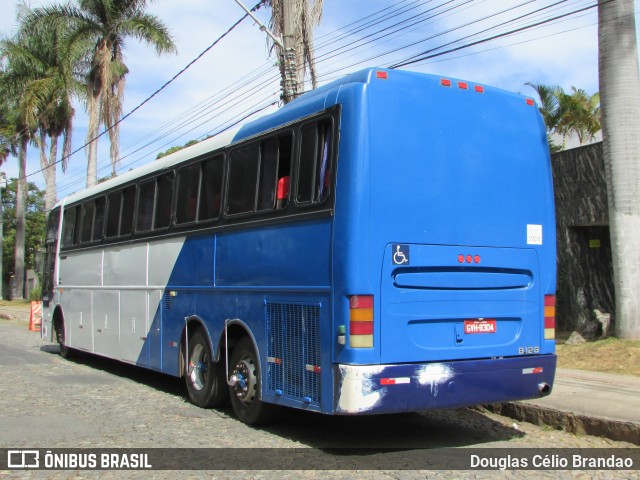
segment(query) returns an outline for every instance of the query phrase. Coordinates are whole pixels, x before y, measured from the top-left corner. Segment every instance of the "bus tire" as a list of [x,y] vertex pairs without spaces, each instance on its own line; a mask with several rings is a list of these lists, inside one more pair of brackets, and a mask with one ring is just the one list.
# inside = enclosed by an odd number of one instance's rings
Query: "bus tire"
[[230,371],[230,396],[232,408],[239,420],[248,425],[259,425],[271,422],[277,418],[280,407],[262,402],[259,398],[261,385],[261,380],[258,366],[259,362],[252,343],[248,337],[244,337],[238,343],[231,354]]
[[64,320],[59,320],[61,321],[56,322],[55,333],[56,331],[56,339],[59,346],[59,355],[63,358],[68,358],[72,357],[75,351],[69,347],[65,343],[65,335]]
[[228,396],[227,387],[225,379],[225,370],[221,362],[216,362],[212,361],[211,347],[205,334],[201,330],[197,330],[192,336],[189,341],[188,364],[188,371],[185,377],[186,384],[189,397],[192,403],[203,408],[213,408],[225,405],[228,401]]

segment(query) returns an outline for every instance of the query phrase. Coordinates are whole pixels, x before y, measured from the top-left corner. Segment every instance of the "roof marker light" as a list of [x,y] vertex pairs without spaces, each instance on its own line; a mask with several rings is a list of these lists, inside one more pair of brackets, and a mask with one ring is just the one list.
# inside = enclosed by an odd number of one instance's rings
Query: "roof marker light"
[[474,88],[475,91],[479,93],[484,93],[484,87],[480,85],[475,85]]
[[460,89],[467,90],[468,88],[468,84],[465,82],[458,82],[458,86]]
[[533,105],[535,104],[533,99],[529,98],[527,98],[526,101],[527,105],[531,106],[535,106]]
[[441,81],[441,85],[446,87],[450,87],[452,85],[451,80],[444,78],[442,78]]
[[384,71],[376,71],[376,78],[380,79],[384,79],[384,80],[388,79],[388,72]]

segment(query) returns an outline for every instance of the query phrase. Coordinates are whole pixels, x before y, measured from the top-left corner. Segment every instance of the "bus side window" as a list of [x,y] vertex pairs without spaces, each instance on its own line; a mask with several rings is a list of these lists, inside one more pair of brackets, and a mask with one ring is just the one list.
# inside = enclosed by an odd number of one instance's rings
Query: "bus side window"
[[81,237],[80,239],[81,243],[86,243],[91,241],[92,237],[92,233],[95,210],[95,205],[94,200],[84,203],[82,210],[82,218]]
[[198,222],[206,221],[215,219],[219,217],[221,206],[222,187],[224,178],[223,174],[224,170],[224,155],[219,155],[206,160],[202,164],[202,172],[201,189],[199,198],[198,213]]
[[276,193],[276,209],[285,209],[289,201],[290,185],[290,178],[293,138],[292,132],[287,132],[287,133],[280,135],[278,139],[278,171],[277,175],[278,181]]
[[331,175],[331,120],[324,120],[319,122],[303,126],[301,130],[299,165],[297,183],[297,203],[319,203],[325,200],[328,194]]
[[108,199],[107,216],[106,237],[109,238],[117,237],[119,233],[119,227],[121,211],[122,197],[122,191],[109,193]]
[[131,234],[133,229],[133,222],[135,210],[134,210],[137,185],[133,185],[126,188],[122,191],[122,204],[119,233],[119,236],[127,236]]
[[227,194],[227,214],[236,214],[253,212],[256,204],[256,191],[258,176],[259,148],[259,144],[254,144],[249,146],[236,149],[231,152],[229,164],[229,180]]
[[69,207],[64,209],[63,225],[62,246],[65,247],[74,246],[74,236],[76,228],[76,223],[77,207]]
[[136,228],[136,232],[150,231],[153,224],[154,202],[156,189],[156,179],[153,180],[142,183],[141,182],[138,197]]
[[170,172],[157,178],[157,184],[155,204],[154,229],[160,229],[169,227],[171,219],[174,181],[174,173]]
[[274,209],[275,204],[276,182],[276,178],[278,166],[278,143],[277,138],[270,138],[260,143],[261,151],[260,160],[260,176],[259,181],[257,211]]
[[195,222],[197,213],[197,204],[200,185],[201,163],[196,163],[181,169],[178,173],[176,201],[176,224],[183,224]]
[[318,133],[320,138],[319,145],[321,149],[319,157],[320,159],[320,165],[319,174],[317,178],[317,201],[321,202],[325,200],[328,194],[331,176],[331,167],[330,163],[331,155],[331,124],[327,120],[318,124]]
[[104,234],[105,221],[105,217],[106,197],[100,197],[95,200],[95,206],[96,208],[95,213],[93,230],[92,241],[97,241],[101,240]]

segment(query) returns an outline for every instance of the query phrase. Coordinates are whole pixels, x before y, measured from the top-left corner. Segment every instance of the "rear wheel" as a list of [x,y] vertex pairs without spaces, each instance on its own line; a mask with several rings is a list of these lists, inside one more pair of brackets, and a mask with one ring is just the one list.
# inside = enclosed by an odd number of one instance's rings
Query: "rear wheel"
[[72,356],[74,352],[74,350],[65,344],[65,334],[64,321],[60,319],[55,325],[56,339],[59,346],[59,355],[63,358],[68,358]]
[[212,362],[211,348],[207,338],[202,331],[198,330],[192,336],[189,341],[188,364],[186,379],[186,384],[189,397],[192,403],[203,408],[221,407],[228,402],[228,390],[225,379],[225,371],[221,362]]
[[234,411],[238,418],[243,422],[250,425],[264,424],[273,421],[278,415],[280,408],[275,405],[265,403],[259,400],[261,384],[258,359],[250,339],[246,337],[241,339],[232,352],[230,367],[230,381],[231,385],[230,392],[231,403]]

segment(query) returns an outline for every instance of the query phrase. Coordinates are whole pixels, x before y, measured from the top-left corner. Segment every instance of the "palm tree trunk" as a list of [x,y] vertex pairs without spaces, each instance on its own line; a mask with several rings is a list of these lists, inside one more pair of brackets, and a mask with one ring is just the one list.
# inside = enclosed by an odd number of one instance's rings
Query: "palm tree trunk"
[[47,158],[46,151],[46,134],[44,130],[40,129],[40,143],[39,147],[40,155],[40,164],[43,174],[45,182],[45,213],[48,213],[53,207],[56,201],[55,161],[57,153],[57,139],[51,138],[50,153],[49,158]]
[[51,142],[49,156],[49,163],[43,172],[45,180],[45,213],[48,217],[49,212],[51,211],[57,200],[56,183],[56,166],[57,150],[58,144],[57,146],[58,139],[52,137]]
[[89,92],[88,107],[89,124],[88,128],[86,153],[87,155],[87,167],[86,188],[89,188],[97,184],[97,154],[99,123],[99,119],[100,115],[99,108],[100,103],[99,98],[95,98],[93,94]]
[[27,191],[26,168],[27,145],[28,139],[24,136],[21,140],[19,155],[19,175],[17,187],[16,204],[16,226],[14,256],[14,272],[16,289],[15,287],[14,298],[23,298],[24,293],[25,255],[25,222]]
[[640,82],[635,28],[634,1],[599,1],[599,74],[604,152],[608,191],[609,215],[616,301],[615,323],[617,337],[640,339],[640,134],[638,130],[640,123]]

